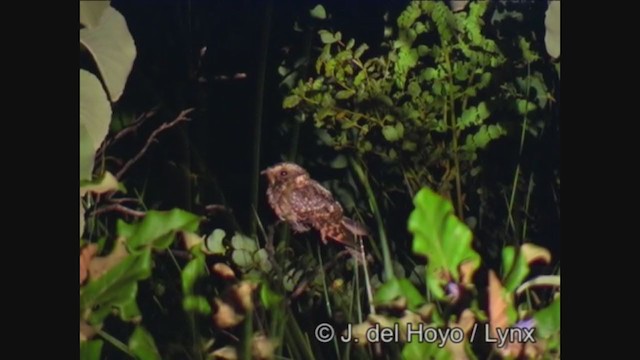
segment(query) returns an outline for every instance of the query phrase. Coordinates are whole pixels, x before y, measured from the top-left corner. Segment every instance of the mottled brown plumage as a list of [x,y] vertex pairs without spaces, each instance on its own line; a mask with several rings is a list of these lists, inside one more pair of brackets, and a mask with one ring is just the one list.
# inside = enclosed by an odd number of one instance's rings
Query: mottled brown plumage
[[268,202],[280,220],[287,222],[296,233],[306,232],[313,228],[320,232],[322,241],[326,244],[329,239],[351,246],[355,245],[354,235],[367,235],[367,230],[361,225],[343,216],[342,206],[334,199],[330,191],[311,178],[306,170],[294,163],[279,163],[263,171],[262,174],[267,176],[269,184],[267,191]]

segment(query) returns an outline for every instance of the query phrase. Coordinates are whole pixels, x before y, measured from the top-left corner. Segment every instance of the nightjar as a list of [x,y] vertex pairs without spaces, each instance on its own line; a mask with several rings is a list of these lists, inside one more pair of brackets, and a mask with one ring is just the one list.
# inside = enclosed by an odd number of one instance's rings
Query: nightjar
[[367,236],[368,232],[364,226],[344,216],[342,206],[333,197],[330,191],[311,178],[308,172],[297,164],[284,162],[268,168],[260,173],[267,176],[269,185],[267,191],[268,202],[280,220],[288,223],[295,232],[300,233],[309,231],[313,228],[320,232],[322,241],[325,245],[330,239],[343,244],[351,246],[355,246],[354,235]]

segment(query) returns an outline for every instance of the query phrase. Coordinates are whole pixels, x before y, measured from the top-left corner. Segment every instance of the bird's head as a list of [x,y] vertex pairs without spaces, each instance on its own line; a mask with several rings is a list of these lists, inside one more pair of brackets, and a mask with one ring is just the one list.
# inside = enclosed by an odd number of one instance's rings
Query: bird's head
[[290,180],[295,179],[301,175],[308,176],[308,172],[298,165],[297,164],[284,162],[272,166],[262,171],[261,174],[267,176],[270,185],[283,182]]

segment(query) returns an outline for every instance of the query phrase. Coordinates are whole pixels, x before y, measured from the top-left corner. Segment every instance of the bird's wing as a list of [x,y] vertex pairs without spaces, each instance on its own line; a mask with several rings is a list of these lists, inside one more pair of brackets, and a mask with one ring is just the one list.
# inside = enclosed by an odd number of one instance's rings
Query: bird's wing
[[291,205],[294,212],[299,216],[300,220],[307,222],[315,222],[320,220],[329,221],[339,221],[342,217],[342,209],[339,203],[335,201],[330,191],[311,179],[308,183],[295,187],[291,194]]

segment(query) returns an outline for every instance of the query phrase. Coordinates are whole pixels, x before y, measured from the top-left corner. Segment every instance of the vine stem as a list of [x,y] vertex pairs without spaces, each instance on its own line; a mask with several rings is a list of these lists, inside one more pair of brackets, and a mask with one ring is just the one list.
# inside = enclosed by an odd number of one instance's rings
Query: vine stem
[[451,64],[449,51],[445,51],[445,59],[448,71],[450,106],[451,117],[452,135],[453,155],[454,159],[456,188],[457,207],[458,217],[462,220],[464,220],[462,193],[459,159],[458,154],[458,137],[459,133],[457,128],[457,124],[455,110],[455,100],[453,94],[453,88],[454,84],[453,79],[453,72]]
[[370,208],[374,215],[378,226],[379,234],[381,245],[384,265],[385,281],[388,281],[396,278],[393,269],[389,245],[384,227],[384,225],[373,190],[371,187],[367,177],[359,161],[352,158],[350,158],[350,162],[360,181],[365,188],[368,196]]

